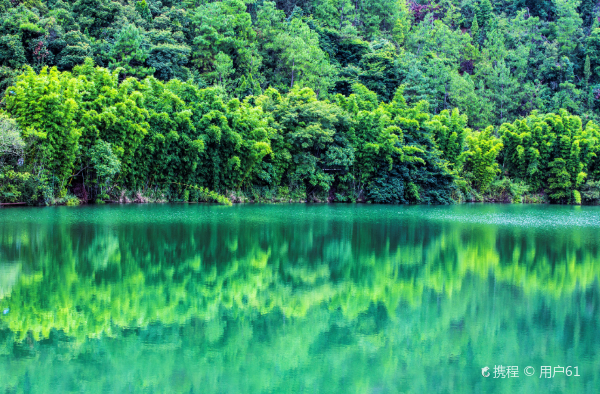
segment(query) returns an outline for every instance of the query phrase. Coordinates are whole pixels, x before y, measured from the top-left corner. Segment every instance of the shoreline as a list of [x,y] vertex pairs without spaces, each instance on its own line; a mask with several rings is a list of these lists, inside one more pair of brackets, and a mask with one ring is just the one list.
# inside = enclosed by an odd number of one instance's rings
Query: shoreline
[[[433,206],[479,204],[510,205],[538,205],[561,206],[600,206],[599,204],[555,204],[548,202],[516,202],[494,201],[472,201],[456,202],[453,204],[391,204],[364,202],[336,202],[320,201],[316,202],[312,201],[248,201],[244,202],[232,202],[231,206],[235,205],[258,204],[271,204],[275,205],[284,204],[312,204],[319,205],[323,204],[334,205],[393,205],[402,206]],[[133,201],[129,202],[107,201],[100,204],[93,202],[77,204],[78,205],[59,204],[37,205],[29,205],[25,202],[7,203],[0,203],[0,208],[4,207],[8,208],[15,207],[50,207],[67,206],[74,207],[89,206],[112,205],[135,205],[158,204],[196,204],[219,205],[225,205],[220,203],[203,201],[195,202],[173,201],[149,201],[141,202]]]

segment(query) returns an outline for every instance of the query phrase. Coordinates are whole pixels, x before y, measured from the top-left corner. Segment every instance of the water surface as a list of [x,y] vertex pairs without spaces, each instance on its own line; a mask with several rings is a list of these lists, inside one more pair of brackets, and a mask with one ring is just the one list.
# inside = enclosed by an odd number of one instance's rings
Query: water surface
[[[503,205],[466,205],[446,207],[358,205],[245,205],[229,207],[198,205],[138,205],[0,209],[0,393],[591,393],[600,391],[600,208],[580,207]],[[540,378],[541,366],[577,366],[579,377],[557,374],[552,378]],[[519,377],[494,379],[494,366],[518,366]],[[535,367],[535,376],[524,376],[524,367]],[[481,367],[491,367],[489,378],[482,377]]]

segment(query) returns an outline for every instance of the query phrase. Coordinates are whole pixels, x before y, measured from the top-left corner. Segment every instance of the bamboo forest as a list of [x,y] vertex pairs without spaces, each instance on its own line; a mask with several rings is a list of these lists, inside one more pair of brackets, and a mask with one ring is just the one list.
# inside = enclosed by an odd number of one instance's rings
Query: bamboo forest
[[0,4],[0,202],[42,205],[117,202],[314,202],[360,202],[406,204],[444,204],[467,202],[598,204],[600,198],[600,6],[592,0],[516,1],[465,0],[415,1],[363,0],[195,1],[3,0]]
[[600,389],[600,0],[0,0],[0,394],[515,394],[597,394]]

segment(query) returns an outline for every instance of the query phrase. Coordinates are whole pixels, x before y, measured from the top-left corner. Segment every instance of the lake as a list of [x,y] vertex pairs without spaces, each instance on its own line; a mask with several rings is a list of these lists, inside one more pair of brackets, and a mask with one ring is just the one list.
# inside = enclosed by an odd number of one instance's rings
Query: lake
[[243,205],[230,207],[194,204],[158,204],[0,209],[0,393],[528,393],[597,393],[600,389],[600,207],[499,205],[415,206],[346,205]]

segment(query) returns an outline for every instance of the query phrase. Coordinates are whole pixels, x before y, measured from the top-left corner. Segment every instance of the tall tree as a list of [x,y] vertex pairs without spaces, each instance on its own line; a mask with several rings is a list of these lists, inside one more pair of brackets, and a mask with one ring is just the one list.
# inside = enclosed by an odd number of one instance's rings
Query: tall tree
[[15,117],[25,131],[24,137],[34,139],[29,157],[40,172],[46,171],[58,180],[58,194],[64,196],[66,192],[66,184],[74,168],[78,151],[78,145],[81,132],[76,123],[81,97],[81,81],[66,73],[61,73],[55,68],[49,69],[43,68],[39,74],[35,73],[32,68],[27,68],[24,74],[19,77],[13,89],[14,93],[6,96],[7,109],[11,115]]
[[132,76],[140,78],[150,75],[155,71],[152,68],[144,67],[145,60],[149,57],[149,43],[142,34],[139,28],[132,24],[128,24],[121,30],[116,38],[115,42],[110,51],[110,57],[111,61],[108,67],[112,69],[123,68],[123,77]]
[[560,53],[569,55],[576,49],[583,37],[583,33],[582,29],[583,21],[577,11],[578,6],[581,4],[581,0],[554,0],[556,5],[557,18],[556,25],[556,39],[560,49]]

